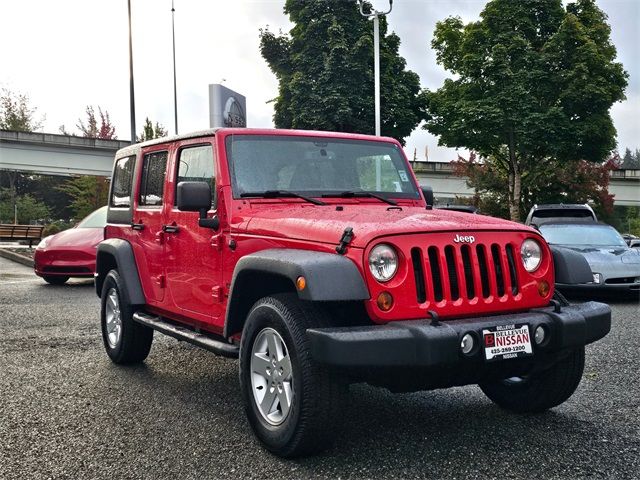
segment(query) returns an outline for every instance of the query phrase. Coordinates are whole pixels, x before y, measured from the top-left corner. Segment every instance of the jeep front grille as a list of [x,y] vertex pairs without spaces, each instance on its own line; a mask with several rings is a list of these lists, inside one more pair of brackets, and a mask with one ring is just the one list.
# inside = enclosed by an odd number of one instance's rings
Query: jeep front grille
[[501,297],[508,293],[515,297],[519,292],[516,261],[512,244],[503,245],[493,244],[464,245],[451,244],[444,247],[431,246],[426,249],[426,254],[421,247],[412,247],[411,258],[414,271],[416,290],[416,299],[419,304],[429,301],[438,302],[445,300],[455,301],[461,299],[471,300],[479,296],[486,299],[492,296]]

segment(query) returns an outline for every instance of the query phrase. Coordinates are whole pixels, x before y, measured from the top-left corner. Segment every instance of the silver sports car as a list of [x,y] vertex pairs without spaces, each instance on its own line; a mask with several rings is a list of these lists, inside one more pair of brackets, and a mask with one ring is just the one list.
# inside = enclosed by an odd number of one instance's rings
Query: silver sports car
[[[637,296],[640,292],[640,249],[629,247],[619,233],[611,226],[599,223],[564,223],[549,223],[540,225],[539,229],[542,234],[549,244],[571,249],[582,254],[590,265],[593,275],[593,282],[579,287],[588,290],[629,292]],[[556,284],[560,290],[567,289],[566,285]]]

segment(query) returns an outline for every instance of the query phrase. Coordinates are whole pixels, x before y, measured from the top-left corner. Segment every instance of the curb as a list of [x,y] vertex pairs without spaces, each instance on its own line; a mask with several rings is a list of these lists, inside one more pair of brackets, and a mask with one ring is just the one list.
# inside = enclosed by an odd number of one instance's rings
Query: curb
[[29,267],[34,267],[34,261],[21,255],[15,253],[4,249],[0,248],[0,257],[16,262]]

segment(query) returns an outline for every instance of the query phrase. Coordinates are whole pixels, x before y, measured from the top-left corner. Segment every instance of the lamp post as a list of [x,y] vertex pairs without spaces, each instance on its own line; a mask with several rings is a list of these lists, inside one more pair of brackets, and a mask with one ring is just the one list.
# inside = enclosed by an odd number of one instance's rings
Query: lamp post
[[129,38],[129,62],[130,84],[130,119],[131,125],[131,143],[135,143],[136,141],[135,111],[134,88],[133,61],[132,46],[132,39],[131,16],[131,0],[128,0],[128,16]]
[[172,14],[172,29],[173,51],[173,71],[174,93],[174,112],[175,130],[175,134],[178,135],[178,122],[177,99],[177,94],[176,71],[176,67],[175,44],[175,36],[174,17],[175,15],[174,0],[172,0],[172,6],[171,10]]
[[369,12],[365,13],[363,0],[358,0],[361,15],[365,17],[373,20],[374,30],[374,69],[375,85],[374,89],[375,103],[375,135],[380,137],[381,133],[380,106],[380,52],[379,29],[379,17],[389,14],[392,10],[393,0],[389,0],[389,9],[384,12],[378,11],[371,8]]

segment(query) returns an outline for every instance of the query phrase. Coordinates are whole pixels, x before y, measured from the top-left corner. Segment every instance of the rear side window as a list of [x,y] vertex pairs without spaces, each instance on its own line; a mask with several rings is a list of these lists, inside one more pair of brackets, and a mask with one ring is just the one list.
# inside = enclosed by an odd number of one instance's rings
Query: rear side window
[[162,205],[168,153],[166,152],[156,152],[145,155],[142,172],[139,199],[139,205],[144,206],[158,206]]
[[197,181],[209,183],[212,193],[212,206],[216,205],[215,192],[215,178],[216,174],[214,165],[213,150],[211,145],[201,145],[182,149],[179,154],[178,170],[176,184],[185,181]]
[[131,205],[131,188],[135,162],[135,156],[122,158],[116,161],[113,177],[113,184],[111,193],[110,204],[112,207],[121,208],[129,208]]

